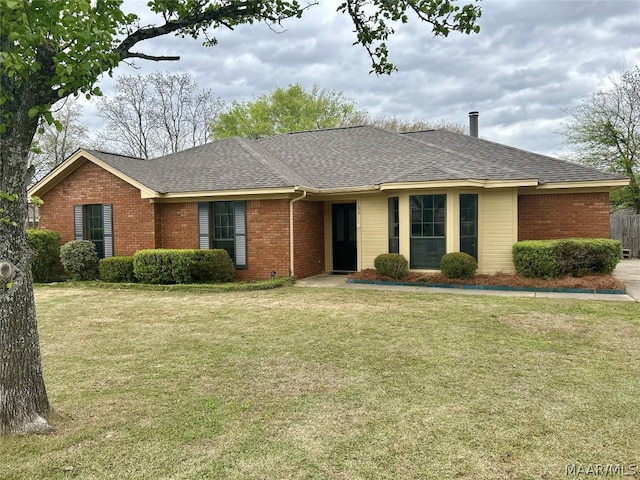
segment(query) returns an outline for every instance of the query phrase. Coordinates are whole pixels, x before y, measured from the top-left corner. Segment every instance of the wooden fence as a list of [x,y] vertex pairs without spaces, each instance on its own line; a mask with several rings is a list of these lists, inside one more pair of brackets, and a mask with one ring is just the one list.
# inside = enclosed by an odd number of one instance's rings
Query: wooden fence
[[610,216],[610,238],[621,241],[623,249],[628,249],[632,258],[640,258],[640,215],[631,215],[615,214]]

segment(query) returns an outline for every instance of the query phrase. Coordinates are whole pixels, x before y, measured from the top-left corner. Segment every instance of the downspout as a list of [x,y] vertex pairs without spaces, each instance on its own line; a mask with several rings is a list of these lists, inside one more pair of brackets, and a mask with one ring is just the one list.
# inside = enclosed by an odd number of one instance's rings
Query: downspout
[[295,276],[294,267],[294,206],[293,204],[298,201],[303,199],[307,196],[307,192],[308,191],[304,190],[301,196],[290,200],[290,236],[289,240],[290,242],[290,276],[293,277]]

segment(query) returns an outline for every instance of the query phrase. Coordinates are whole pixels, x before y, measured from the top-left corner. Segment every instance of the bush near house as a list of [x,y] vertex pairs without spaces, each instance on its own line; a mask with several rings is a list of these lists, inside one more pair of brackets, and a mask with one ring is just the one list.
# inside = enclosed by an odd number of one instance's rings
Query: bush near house
[[136,278],[134,274],[133,257],[112,257],[101,259],[99,262],[99,267],[100,279],[105,282],[116,283],[132,283],[136,281]]
[[568,276],[580,277],[585,275],[602,274],[610,274],[615,268],[621,257],[621,244],[618,240],[604,239],[581,239],[544,240],[533,240],[519,242],[513,245],[513,260],[517,273],[524,277],[531,277],[550,278]]
[[469,254],[462,252],[450,252],[442,257],[440,265],[440,269],[442,274],[449,278],[456,279],[461,279],[474,278],[478,265],[475,259]]
[[409,272],[408,262],[403,255],[394,253],[385,253],[377,256],[374,261],[374,266],[380,275],[387,276],[396,279],[401,279]]
[[50,230],[42,229],[27,229],[27,240],[30,246],[35,251],[35,257],[32,264],[32,271],[33,281],[39,283],[44,283],[53,281],[57,279],[59,270],[61,237],[59,233]]
[[96,280],[99,276],[99,258],[94,243],[88,240],[73,240],[66,243],[60,247],[60,259],[66,273],[74,280]]
[[133,258],[134,273],[137,279],[143,283],[157,284],[223,282],[232,281],[235,275],[235,268],[231,259],[226,251],[221,249],[205,250],[173,249],[149,249],[136,252]]

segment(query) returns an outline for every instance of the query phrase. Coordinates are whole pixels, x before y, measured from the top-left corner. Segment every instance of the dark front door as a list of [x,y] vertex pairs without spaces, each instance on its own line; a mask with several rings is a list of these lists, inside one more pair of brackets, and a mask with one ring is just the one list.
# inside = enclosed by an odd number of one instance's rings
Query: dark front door
[[333,260],[333,271],[338,272],[349,272],[356,271],[357,267],[356,217],[356,203],[332,204],[332,232]]

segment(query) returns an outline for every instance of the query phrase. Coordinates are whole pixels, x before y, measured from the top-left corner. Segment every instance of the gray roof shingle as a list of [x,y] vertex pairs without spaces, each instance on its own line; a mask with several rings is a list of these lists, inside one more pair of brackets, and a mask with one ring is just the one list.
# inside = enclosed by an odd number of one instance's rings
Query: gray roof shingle
[[398,134],[367,126],[360,126],[290,133],[257,140],[229,138],[151,160],[143,160],[91,150],[91,153],[136,181],[159,193],[203,192],[225,190],[237,190],[302,186],[317,189],[353,188],[400,182],[419,182],[443,180],[511,180],[536,179],[542,184],[552,182],[580,182],[596,180],[611,181],[625,178],[561,160],[484,140],[443,130],[424,131]]

